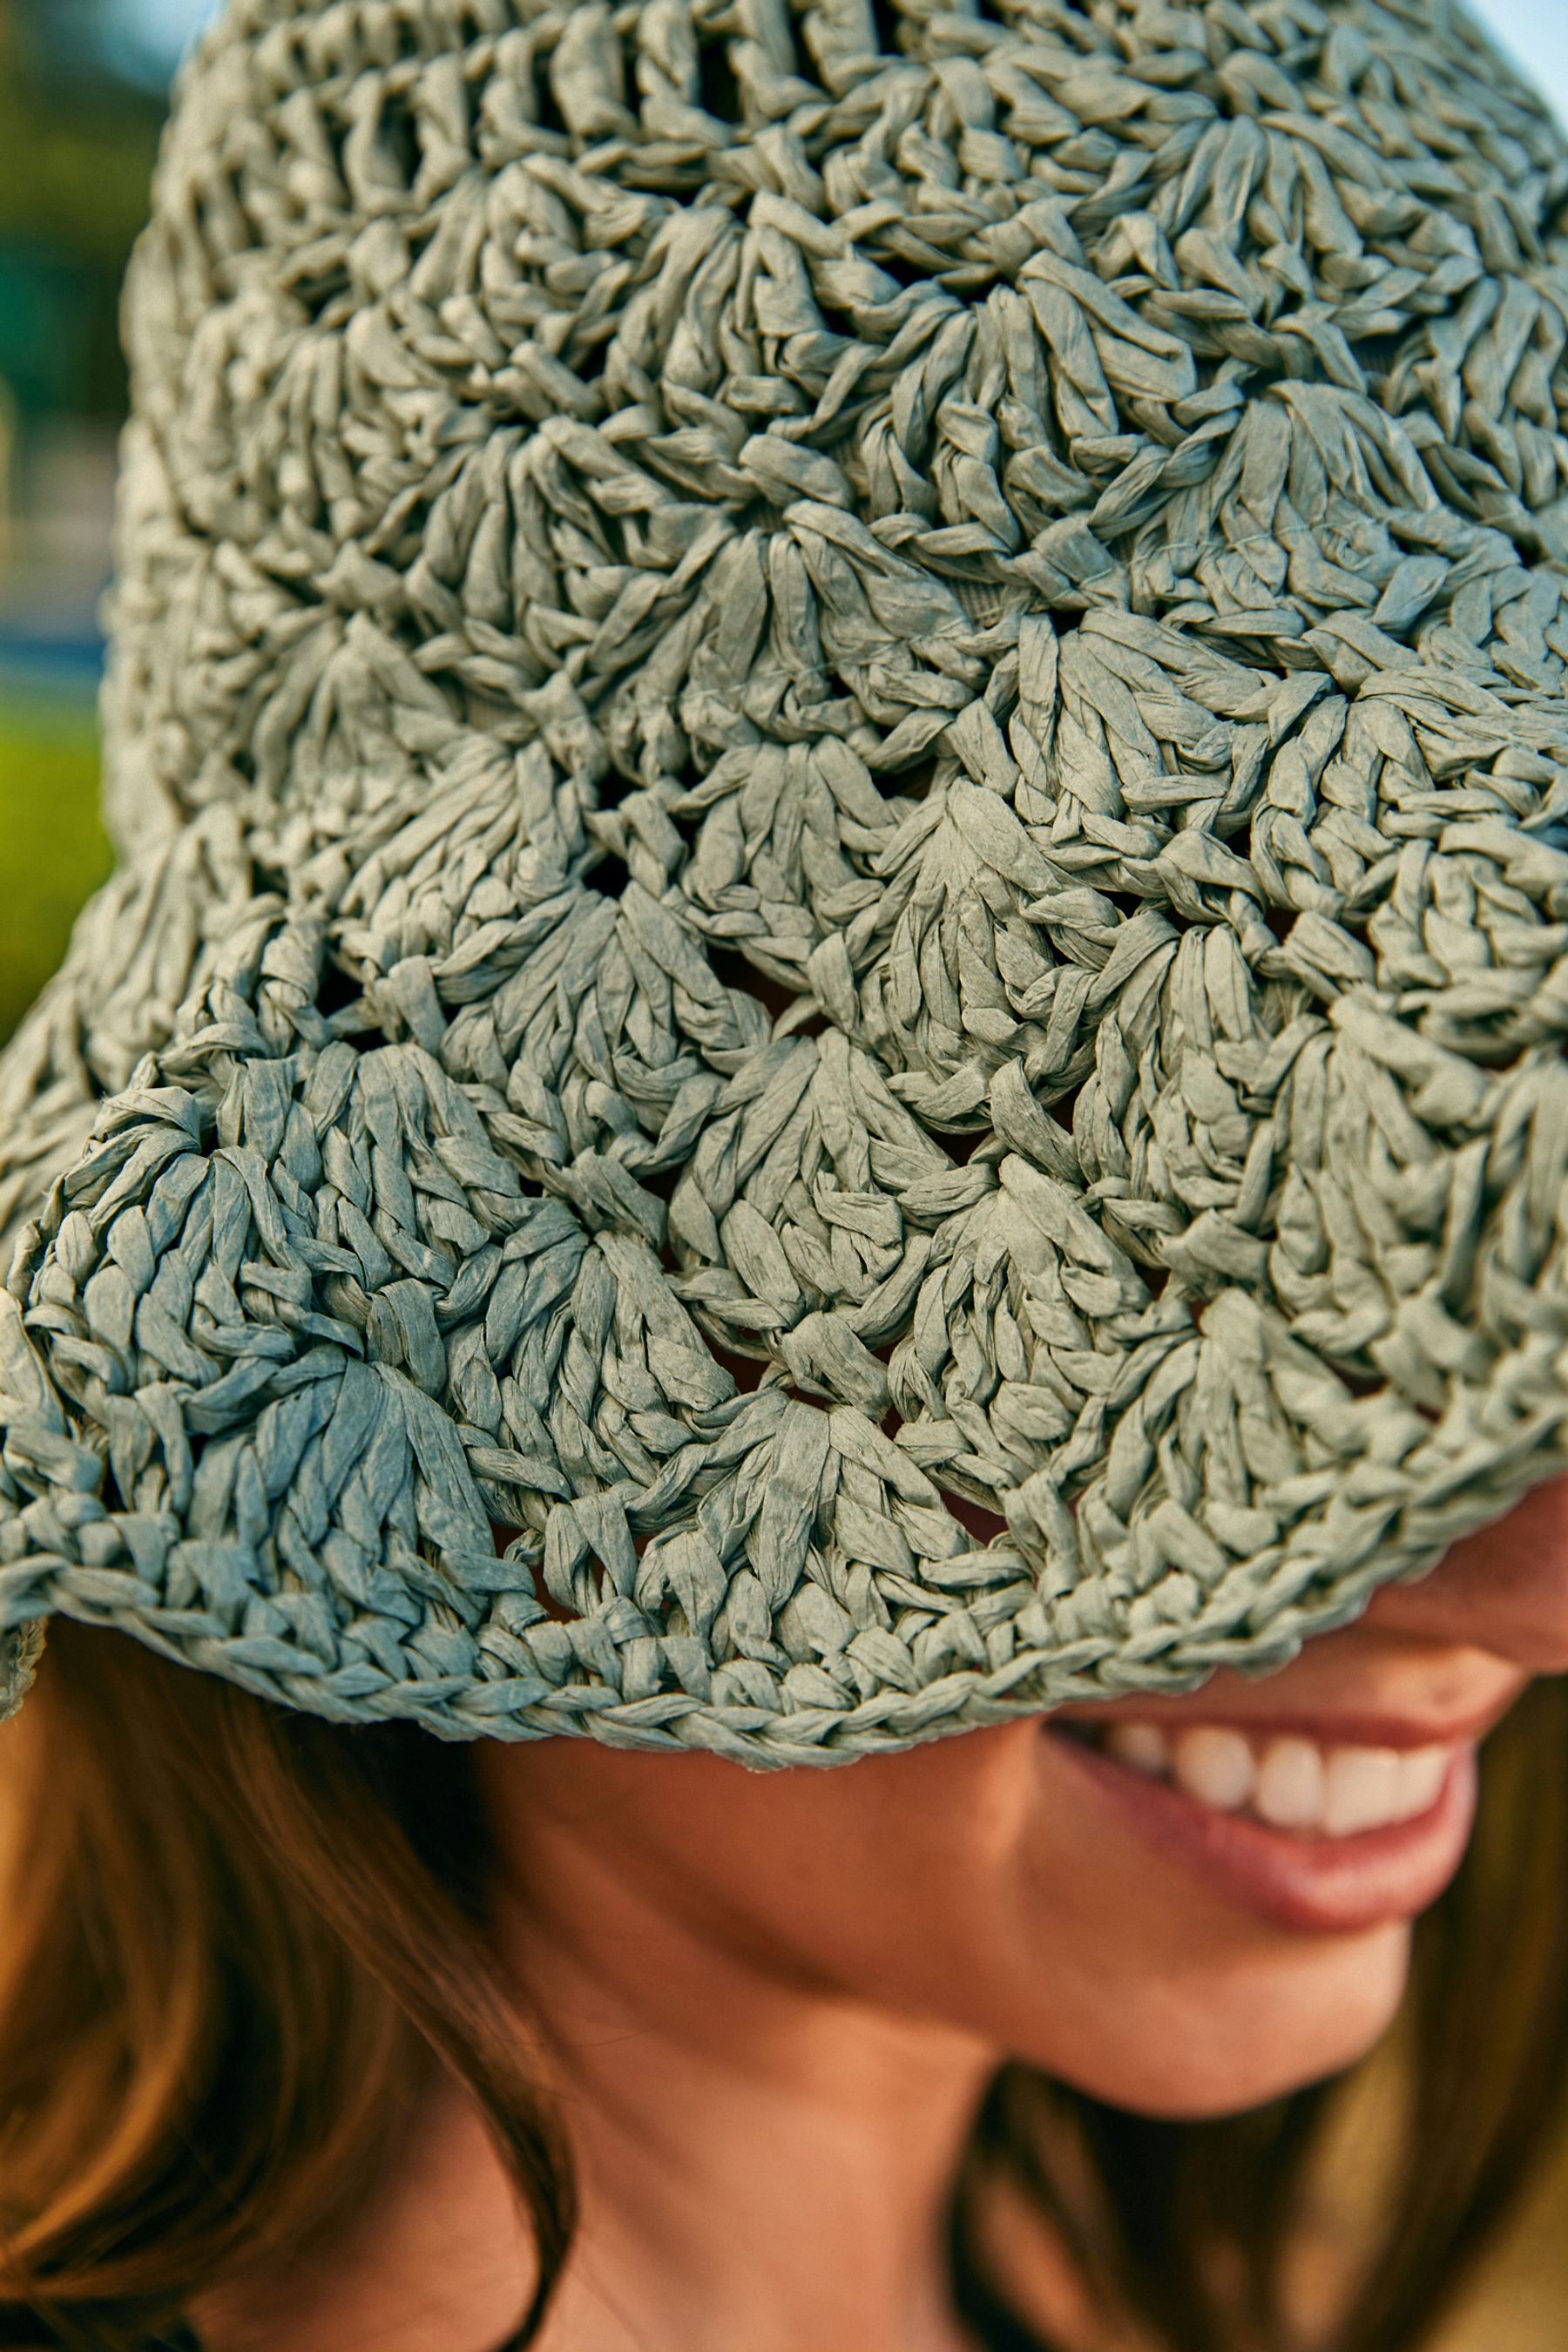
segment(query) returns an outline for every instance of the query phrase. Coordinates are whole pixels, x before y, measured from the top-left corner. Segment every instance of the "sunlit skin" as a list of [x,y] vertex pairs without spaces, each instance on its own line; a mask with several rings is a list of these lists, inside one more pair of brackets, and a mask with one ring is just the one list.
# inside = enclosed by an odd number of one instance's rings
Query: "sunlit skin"
[[[562,2046],[562,2091],[584,2189],[580,2242],[543,2344],[558,2352],[969,2352],[946,2304],[940,2217],[958,2155],[989,2075],[1010,2056],[1137,2111],[1187,2118],[1240,2109],[1345,2067],[1377,2042],[1405,1985],[1413,1912],[1439,1890],[1396,1895],[1404,1909],[1352,1929],[1294,1927],[1219,1886],[1187,1855],[1164,1850],[1048,1720],[1028,1720],[835,1769],[752,1775],[711,1756],[637,1756],[570,1739],[483,1751],[507,1876],[509,1949]],[[1383,1591],[1357,1625],[1315,1638],[1293,1663],[1261,1681],[1221,1672],[1199,1693],[1108,1710],[1140,1720],[1317,1730],[1329,1743],[1371,1723],[1408,1746],[1475,1742],[1536,1675],[1568,1669],[1568,1481],[1559,1481],[1454,1550],[1425,1580]],[[527,2290],[528,2253],[483,2137],[455,2100],[431,2116],[408,2171],[324,2276],[260,2298],[227,2297],[205,2315],[212,2352],[489,2351],[514,2326]],[[1392,1882],[1450,1875],[1463,1842],[1461,1817]],[[1065,2283],[1041,2277],[1047,2309],[1067,2315]],[[1448,1805],[1465,1813],[1463,1755]]]

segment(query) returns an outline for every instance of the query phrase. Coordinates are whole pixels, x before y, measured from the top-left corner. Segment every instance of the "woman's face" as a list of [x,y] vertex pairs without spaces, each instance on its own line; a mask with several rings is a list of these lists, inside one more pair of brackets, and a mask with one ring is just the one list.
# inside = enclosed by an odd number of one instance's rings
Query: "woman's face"
[[1290,1665],[1260,1681],[1226,1671],[1187,1697],[1113,1703],[966,1734],[842,1769],[753,1775],[716,1758],[622,1754],[585,1741],[556,1740],[504,1760],[557,1860],[578,1840],[649,1909],[795,1979],[905,2016],[943,2023],[1104,2098],[1142,2112],[1188,2117],[1245,2107],[1350,2063],[1381,2034],[1402,1996],[1412,1922],[1458,1868],[1471,1822],[1477,1744],[1533,1675],[1568,1667],[1568,1479],[1541,1488],[1507,1518],[1461,1544],[1424,1581],[1384,1591],[1355,1626],[1315,1638]]

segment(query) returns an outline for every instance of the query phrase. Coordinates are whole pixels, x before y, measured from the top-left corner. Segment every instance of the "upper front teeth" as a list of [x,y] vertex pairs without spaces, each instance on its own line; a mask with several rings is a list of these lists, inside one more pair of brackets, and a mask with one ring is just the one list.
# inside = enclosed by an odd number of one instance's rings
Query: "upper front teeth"
[[1199,1802],[1218,1811],[1246,1811],[1274,1827],[1338,1838],[1415,1818],[1436,1803],[1454,1751],[1436,1746],[1410,1751],[1352,1746],[1323,1746],[1298,1735],[1267,1738],[1257,1747],[1237,1728],[1201,1724],[1171,1735],[1153,1724],[1131,1722],[1108,1726],[1104,1744],[1120,1761],[1149,1776],[1169,1779]]

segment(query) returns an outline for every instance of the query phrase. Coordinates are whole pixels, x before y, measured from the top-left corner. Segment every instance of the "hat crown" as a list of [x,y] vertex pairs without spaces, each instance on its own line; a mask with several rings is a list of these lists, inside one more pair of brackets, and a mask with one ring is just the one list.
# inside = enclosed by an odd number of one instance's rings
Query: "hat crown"
[[120,1614],[328,1712],[411,1712],[444,1728],[705,1740],[762,1760],[861,1749],[1058,1697],[1278,1656],[1553,1466],[1559,1425],[1563,995],[1568,157],[1555,128],[1447,7],[920,5],[240,0],[188,70],[127,303],[133,365],[110,717],[110,807],[130,880],[76,969],[88,1059],[114,1100],[26,1247],[14,1287],[68,1468],[12,1480],[18,1528],[59,1476],[94,1501],[13,1605],[21,1614],[121,1574]]

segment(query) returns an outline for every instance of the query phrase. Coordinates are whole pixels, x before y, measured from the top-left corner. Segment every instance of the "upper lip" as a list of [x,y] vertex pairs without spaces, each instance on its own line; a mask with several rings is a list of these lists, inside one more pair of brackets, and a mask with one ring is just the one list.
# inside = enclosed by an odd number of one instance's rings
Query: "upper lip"
[[1149,1723],[1173,1735],[1198,1726],[1229,1727],[1262,1739],[1295,1736],[1321,1745],[1410,1750],[1436,1747],[1458,1748],[1477,1741],[1491,1729],[1510,1704],[1511,1694],[1463,1715],[1434,1716],[1413,1712],[1310,1709],[1252,1709],[1218,1701],[1212,1704],[1124,1700],[1060,1707],[1046,1719],[1088,1728],[1118,1721]]

